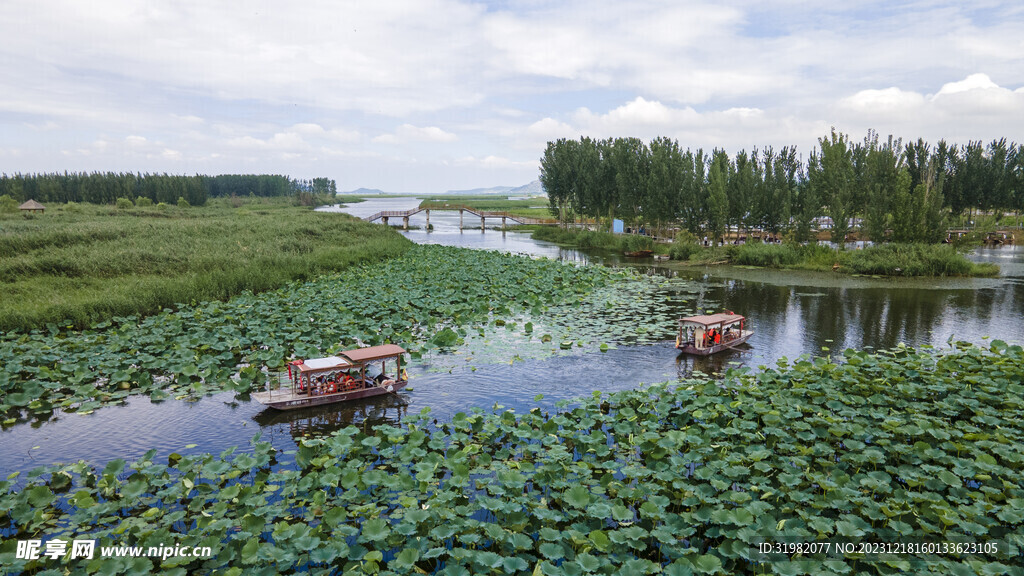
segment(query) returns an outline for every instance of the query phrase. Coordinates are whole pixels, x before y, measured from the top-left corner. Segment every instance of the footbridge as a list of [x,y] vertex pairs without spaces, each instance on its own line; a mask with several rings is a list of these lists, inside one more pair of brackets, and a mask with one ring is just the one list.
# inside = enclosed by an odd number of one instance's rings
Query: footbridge
[[549,225],[557,225],[558,221],[554,219],[543,219],[524,217],[507,212],[485,211],[463,205],[446,205],[432,207],[419,207],[402,211],[381,211],[363,219],[369,222],[380,220],[387,225],[391,218],[403,218],[403,229],[408,229],[410,217],[421,212],[425,212],[426,216],[427,227],[430,227],[430,211],[458,211],[460,218],[459,228],[463,228],[463,221],[465,212],[480,218],[480,228],[484,231],[487,218],[496,219],[500,218],[503,230],[509,222],[520,224]]

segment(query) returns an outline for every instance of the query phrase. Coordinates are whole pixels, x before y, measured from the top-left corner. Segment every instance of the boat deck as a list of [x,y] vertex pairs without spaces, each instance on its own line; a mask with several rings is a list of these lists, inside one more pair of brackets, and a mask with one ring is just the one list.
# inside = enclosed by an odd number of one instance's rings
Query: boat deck
[[744,343],[753,335],[753,331],[747,330],[743,330],[738,336],[711,346],[700,348],[695,347],[692,342],[686,342],[682,343],[677,347],[681,352],[689,354],[706,356],[712,354],[722,351],[734,348]]
[[311,395],[304,392],[296,392],[291,389],[284,389],[251,393],[251,398],[267,406],[280,409],[291,409],[359,399],[395,392],[405,387],[409,383],[405,380],[390,381],[387,386],[373,386],[327,394]]

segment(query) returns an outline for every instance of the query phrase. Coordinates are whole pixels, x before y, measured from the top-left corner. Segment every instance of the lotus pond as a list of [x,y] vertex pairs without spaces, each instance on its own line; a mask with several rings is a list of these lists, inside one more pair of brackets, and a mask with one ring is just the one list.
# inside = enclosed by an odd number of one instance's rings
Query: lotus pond
[[[211,559],[99,558],[74,565],[75,572],[111,574],[144,572],[254,574],[302,573],[431,574],[860,574],[1020,574],[1024,539],[1024,430],[1019,415],[1024,409],[1024,350],[995,341],[987,350],[962,342],[941,353],[900,348],[875,354],[846,350],[840,363],[808,358],[759,372],[731,370],[723,380],[698,379],[586,398],[550,411],[472,410],[435,425],[426,411],[398,426],[381,425],[370,431],[348,426],[324,438],[304,440],[293,454],[295,466],[280,466],[280,454],[257,436],[248,452],[158,457],[153,451],[130,463],[118,459],[98,468],[84,463],[43,468],[0,482],[1,562],[11,569],[30,573],[54,566],[13,558],[18,538],[88,538],[121,545],[153,546],[168,542],[213,548]],[[762,555],[759,543],[814,542],[993,543],[997,550],[983,553]]]
[[[0,390],[0,412],[7,414],[3,424],[12,425],[26,412],[44,416],[56,409],[89,413],[105,403],[118,402],[133,394],[147,394],[156,399],[231,390],[244,394],[267,379],[261,367],[280,368],[290,356],[315,357],[349,347],[390,342],[401,344],[416,358],[429,351],[461,344],[470,331],[482,338],[490,327],[513,333],[519,326],[509,319],[531,315],[540,317],[556,306],[554,322],[572,315],[569,306],[582,302],[585,295],[615,278],[643,284],[644,278],[605,268],[573,266],[550,260],[433,246],[416,247],[402,256],[258,295],[244,294],[225,302],[211,302],[145,317],[115,318],[84,331],[39,330],[28,333],[6,333],[0,341]],[[552,346],[553,334],[534,332],[533,322],[522,322],[521,337]]]

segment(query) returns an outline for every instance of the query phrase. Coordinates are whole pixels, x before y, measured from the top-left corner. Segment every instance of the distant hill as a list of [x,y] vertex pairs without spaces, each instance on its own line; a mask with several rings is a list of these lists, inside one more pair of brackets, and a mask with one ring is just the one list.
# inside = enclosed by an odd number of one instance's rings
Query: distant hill
[[545,192],[539,180],[535,180],[527,184],[507,191],[510,196],[546,196]]
[[480,188],[460,190],[449,190],[444,194],[455,195],[486,195],[519,196],[537,196],[544,195],[544,191],[538,179],[527,184],[518,187],[506,186],[496,186],[485,188]]
[[499,195],[504,195],[514,188],[509,186],[493,186],[495,187],[457,190],[449,190],[443,194],[456,195],[486,195],[490,194]]
[[379,189],[370,189],[361,187],[361,188],[346,192],[342,192],[339,194],[350,195],[370,195],[387,194]]

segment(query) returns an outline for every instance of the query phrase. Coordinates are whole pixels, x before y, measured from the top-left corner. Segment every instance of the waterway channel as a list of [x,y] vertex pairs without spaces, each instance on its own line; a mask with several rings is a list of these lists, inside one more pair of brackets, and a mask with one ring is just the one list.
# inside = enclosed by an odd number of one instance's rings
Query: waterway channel
[[[496,404],[521,410],[538,405],[550,410],[558,400],[576,398],[598,390],[610,392],[684,377],[697,371],[713,374],[741,364],[755,369],[806,354],[838,354],[843,348],[889,348],[900,344],[942,347],[954,339],[976,342],[997,339],[1024,344],[1024,250],[1017,246],[977,250],[971,258],[1000,264],[1001,276],[989,279],[890,279],[732,267],[699,268],[629,259],[611,253],[568,249],[532,239],[527,233],[494,230],[501,220],[487,221],[488,230],[480,231],[478,218],[465,214],[462,224],[475,229],[460,229],[458,212],[431,211],[432,230],[426,230],[425,213],[414,216],[406,236],[417,243],[442,244],[527,254],[593,265],[633,266],[647,273],[686,279],[701,308],[730,309],[747,316],[755,332],[746,349],[697,360],[676,354],[670,332],[654,344],[618,347],[606,352],[572,352],[546,357],[437,371],[430,357],[409,367],[412,385],[397,397],[391,395],[358,403],[279,413],[225,392],[193,401],[166,400],[156,404],[146,397],[130,398],[125,405],[105,407],[89,415],[56,413],[50,420],[21,423],[0,432],[0,476],[41,465],[83,459],[99,465],[116,458],[131,459],[154,447],[162,456],[171,453],[219,452],[236,445],[243,451],[257,432],[281,450],[292,450],[300,437],[322,435],[349,424],[368,426],[427,409],[439,420],[474,407],[489,409]],[[364,217],[381,210],[404,210],[419,204],[418,198],[385,198],[330,209]]]

